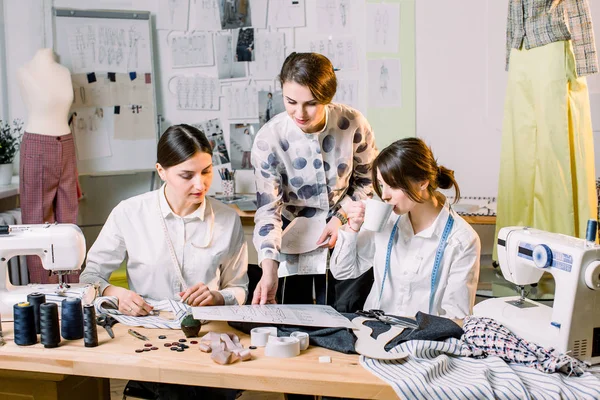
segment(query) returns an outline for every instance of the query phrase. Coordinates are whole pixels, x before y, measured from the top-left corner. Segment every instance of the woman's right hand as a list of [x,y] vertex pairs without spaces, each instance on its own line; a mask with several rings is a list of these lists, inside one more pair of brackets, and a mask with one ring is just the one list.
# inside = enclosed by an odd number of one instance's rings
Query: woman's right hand
[[153,306],[149,304],[138,294],[130,290],[123,288],[110,285],[103,291],[103,296],[116,296],[118,299],[119,311],[125,315],[136,316],[146,316],[153,310]]
[[356,232],[359,231],[364,221],[366,207],[364,202],[360,201],[352,201],[352,202],[345,204],[343,208],[347,215],[348,223],[349,227]]

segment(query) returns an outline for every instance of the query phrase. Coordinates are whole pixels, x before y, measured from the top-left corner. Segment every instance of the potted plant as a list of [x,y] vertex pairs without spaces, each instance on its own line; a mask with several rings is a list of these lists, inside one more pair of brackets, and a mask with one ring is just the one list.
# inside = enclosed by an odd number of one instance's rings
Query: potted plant
[[13,172],[13,167],[12,165],[15,155],[19,148],[22,136],[23,122],[18,119],[14,119],[11,125],[7,122],[0,120],[0,185],[7,185],[11,183]]

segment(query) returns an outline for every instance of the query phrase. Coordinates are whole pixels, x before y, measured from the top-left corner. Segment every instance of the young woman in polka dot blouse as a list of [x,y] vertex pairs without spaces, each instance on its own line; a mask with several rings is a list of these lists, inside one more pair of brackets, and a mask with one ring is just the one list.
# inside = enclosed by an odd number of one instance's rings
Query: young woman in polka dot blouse
[[[324,247],[334,248],[338,229],[342,224],[341,219],[345,220],[344,204],[372,196],[373,191],[370,166],[376,155],[373,133],[368,122],[360,112],[348,106],[330,103],[336,91],[337,82],[332,63],[325,57],[316,53],[292,53],[285,60],[279,78],[281,83],[286,111],[273,117],[257,134],[252,149],[252,162],[255,173],[258,209],[255,218],[254,242],[263,274],[253,296],[252,304],[275,303],[278,285],[277,270],[279,265],[282,228],[296,217],[311,218],[325,214],[329,222],[316,243],[327,241]],[[325,297],[325,275],[296,275],[287,278],[284,297],[287,304],[312,303],[312,287],[314,283],[318,301]]]

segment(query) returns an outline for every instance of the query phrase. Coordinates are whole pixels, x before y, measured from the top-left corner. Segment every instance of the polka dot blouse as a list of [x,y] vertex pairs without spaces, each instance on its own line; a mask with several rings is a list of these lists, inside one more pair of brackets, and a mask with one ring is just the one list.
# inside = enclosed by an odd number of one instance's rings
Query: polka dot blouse
[[281,243],[282,217],[290,221],[299,216],[311,218],[324,213],[330,216],[345,202],[371,197],[373,191],[370,166],[377,153],[372,130],[366,119],[359,111],[341,104],[328,104],[326,108],[326,124],[322,131],[310,134],[304,133],[285,112],[279,114],[262,127],[255,139],[252,150],[252,160],[255,176],[258,208],[255,218],[254,244],[258,253],[259,263],[266,258],[279,261],[279,252]]

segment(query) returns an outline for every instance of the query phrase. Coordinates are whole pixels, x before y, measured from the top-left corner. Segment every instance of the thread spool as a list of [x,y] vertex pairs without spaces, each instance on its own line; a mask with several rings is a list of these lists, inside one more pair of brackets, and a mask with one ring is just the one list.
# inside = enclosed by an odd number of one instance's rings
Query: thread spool
[[61,340],[60,334],[58,312],[58,306],[54,303],[44,303],[39,306],[39,311],[41,338],[41,342],[45,348],[53,348],[57,347]]
[[593,219],[589,219],[587,223],[586,234],[586,240],[591,243],[596,243],[596,239],[598,226],[598,221]]
[[97,330],[95,309],[93,304],[85,304],[83,310],[84,334],[84,341],[85,347],[94,347],[98,346],[98,337]]
[[61,318],[62,322],[61,327],[61,334],[64,339],[69,340],[73,340],[82,339],[84,335],[83,322],[83,316],[81,302],[80,298],[68,298],[62,301],[61,310]]
[[27,294],[27,301],[33,306],[34,312],[35,325],[36,333],[40,335],[40,305],[46,302],[45,294],[37,292]]
[[27,302],[21,302],[13,305],[14,323],[14,340],[17,345],[24,346],[32,345],[37,343],[37,336],[35,328],[35,324],[34,309],[32,305]]

